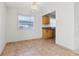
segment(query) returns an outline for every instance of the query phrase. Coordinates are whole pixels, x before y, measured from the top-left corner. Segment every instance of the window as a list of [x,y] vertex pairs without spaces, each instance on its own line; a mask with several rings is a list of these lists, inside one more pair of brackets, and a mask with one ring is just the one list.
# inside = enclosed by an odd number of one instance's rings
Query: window
[[32,16],[30,16],[18,15],[18,25],[19,29],[23,29],[32,28],[33,26],[34,21],[34,17]]

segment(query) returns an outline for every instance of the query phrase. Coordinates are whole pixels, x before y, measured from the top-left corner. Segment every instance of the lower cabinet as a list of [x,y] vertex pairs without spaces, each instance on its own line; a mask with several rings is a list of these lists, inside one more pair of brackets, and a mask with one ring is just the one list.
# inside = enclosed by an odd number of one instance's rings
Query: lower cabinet
[[47,28],[42,28],[42,32],[43,34],[42,35],[43,39],[48,39],[56,37],[55,36],[55,29],[53,29],[50,27],[45,27]]

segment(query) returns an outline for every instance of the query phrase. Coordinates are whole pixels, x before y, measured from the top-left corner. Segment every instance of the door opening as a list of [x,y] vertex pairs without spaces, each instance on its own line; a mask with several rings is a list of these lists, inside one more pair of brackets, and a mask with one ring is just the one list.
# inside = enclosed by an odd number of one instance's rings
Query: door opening
[[54,11],[52,12],[42,16],[42,38],[45,39],[49,39],[47,40],[52,39],[55,43],[56,37],[56,33],[55,35],[56,31],[56,11]]

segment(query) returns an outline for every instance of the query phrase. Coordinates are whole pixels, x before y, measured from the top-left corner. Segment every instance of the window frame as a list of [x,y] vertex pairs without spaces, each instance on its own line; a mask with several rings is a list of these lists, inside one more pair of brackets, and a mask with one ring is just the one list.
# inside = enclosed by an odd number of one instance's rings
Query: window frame
[[[21,30],[33,29],[34,25],[35,18],[34,15],[29,15],[21,14],[17,14],[17,27],[20,31]],[[19,15],[23,16],[34,17],[34,20],[31,22],[33,22],[33,26],[32,27],[24,28],[21,29],[19,23],[19,17],[18,19]]]

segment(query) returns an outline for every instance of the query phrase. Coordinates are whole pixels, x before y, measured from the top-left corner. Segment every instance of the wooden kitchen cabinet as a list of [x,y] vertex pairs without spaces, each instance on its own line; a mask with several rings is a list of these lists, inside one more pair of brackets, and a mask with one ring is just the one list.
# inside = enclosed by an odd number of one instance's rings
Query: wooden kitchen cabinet
[[42,28],[43,38],[44,39],[49,39],[55,37],[55,30],[49,27],[47,28]]
[[42,24],[44,24],[45,25],[50,23],[50,21],[49,16],[46,15],[42,17]]

